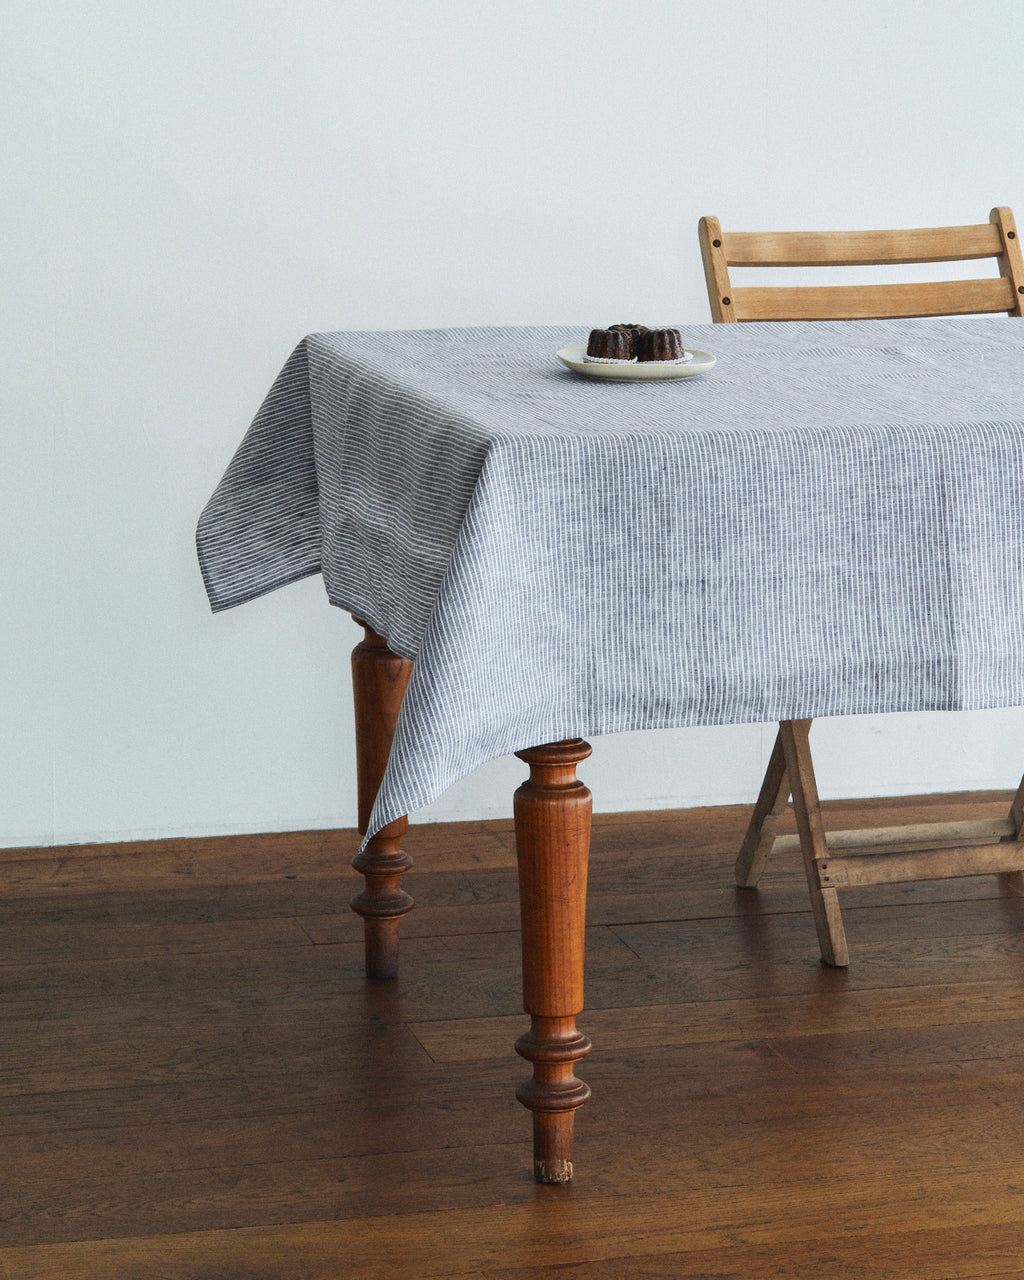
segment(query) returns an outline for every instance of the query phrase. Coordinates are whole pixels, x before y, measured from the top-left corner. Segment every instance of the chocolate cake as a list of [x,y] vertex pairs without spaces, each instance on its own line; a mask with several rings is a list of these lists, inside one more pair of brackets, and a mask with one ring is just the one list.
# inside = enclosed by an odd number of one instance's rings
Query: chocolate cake
[[592,358],[607,360],[617,360],[630,361],[636,356],[633,335],[619,327],[609,329],[596,329],[591,331],[587,347],[587,355]]
[[654,329],[640,334],[637,344],[637,356],[639,361],[672,361],[682,359],[685,354],[679,329]]
[[610,325],[610,332],[627,332],[631,334],[634,344],[634,351],[636,351],[640,335],[649,332],[649,327],[635,323]]

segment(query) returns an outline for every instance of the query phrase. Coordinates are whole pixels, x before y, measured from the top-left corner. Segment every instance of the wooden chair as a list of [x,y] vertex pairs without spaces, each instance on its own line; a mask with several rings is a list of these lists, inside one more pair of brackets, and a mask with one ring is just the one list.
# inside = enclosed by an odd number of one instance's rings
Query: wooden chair
[[[988,224],[893,231],[724,233],[717,218],[704,216],[699,222],[699,236],[712,315],[715,322],[898,318],[1004,312],[1020,317],[1024,300],[1024,264],[1011,209],[993,208]],[[773,850],[801,849],[823,961],[838,967],[850,963],[837,894],[844,887],[1021,871],[1024,867],[1024,779],[1005,819],[943,823],[853,831],[825,832],[809,744],[810,720],[782,721],[755,809],[735,866],[739,886],[755,887]],[[966,261],[995,258],[1000,275],[978,279],[917,283],[734,287],[729,267],[853,266]],[[798,835],[775,837],[777,821],[792,797]]]

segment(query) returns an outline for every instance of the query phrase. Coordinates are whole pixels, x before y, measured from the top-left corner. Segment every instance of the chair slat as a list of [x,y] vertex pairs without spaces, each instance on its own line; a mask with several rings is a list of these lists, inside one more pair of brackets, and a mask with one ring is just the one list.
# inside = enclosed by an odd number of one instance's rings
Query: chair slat
[[850,854],[820,862],[818,868],[821,888],[838,888],[1009,873],[1024,870],[1024,842],[1016,842],[901,852]]
[[1002,276],[987,279],[942,281],[916,284],[852,285],[845,286],[733,288],[731,296],[732,311],[738,321],[903,318],[948,315],[959,315],[1014,311],[1017,306],[1017,297],[1010,281]]
[[[850,851],[877,850],[893,851],[913,846],[920,849],[954,848],[958,846],[995,843],[1019,837],[1012,818],[958,821],[848,830],[831,830],[826,832],[826,843],[829,855],[844,855]],[[772,854],[785,854],[800,850],[800,835],[784,835],[775,839]]]
[[867,265],[963,261],[998,256],[1004,248],[998,225],[987,223],[974,225],[915,229],[842,232],[728,232],[721,236],[726,261],[732,266],[786,266]]

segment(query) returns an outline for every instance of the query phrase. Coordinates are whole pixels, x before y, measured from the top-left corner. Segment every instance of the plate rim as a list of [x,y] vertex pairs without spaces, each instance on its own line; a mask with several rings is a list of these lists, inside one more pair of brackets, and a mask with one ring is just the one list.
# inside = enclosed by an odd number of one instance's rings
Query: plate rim
[[600,379],[641,382],[664,380],[678,380],[699,375],[711,369],[718,361],[712,353],[691,348],[684,348],[692,353],[694,360],[679,365],[668,362],[648,362],[653,365],[661,365],[659,371],[645,376],[635,376],[636,364],[625,362],[621,365],[597,364],[588,366],[581,358],[587,350],[583,344],[557,349],[556,354],[565,367],[584,376]]

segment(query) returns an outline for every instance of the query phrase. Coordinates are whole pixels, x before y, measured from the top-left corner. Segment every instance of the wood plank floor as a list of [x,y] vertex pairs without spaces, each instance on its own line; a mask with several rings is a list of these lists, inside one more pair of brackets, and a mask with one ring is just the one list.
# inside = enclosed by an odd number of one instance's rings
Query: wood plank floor
[[[531,1182],[530,1119],[512,1095],[529,1070],[510,1047],[524,1027],[519,988],[516,883],[510,822],[413,827],[407,842],[418,868],[405,879],[419,906],[404,922],[403,971],[398,981],[367,983],[362,975],[361,923],[346,908],[359,880],[347,867],[356,837],[343,831],[0,852],[0,1280],[547,1280],[757,1280],[994,1280],[1024,1274],[1024,884],[1014,876],[848,891],[842,898],[853,962],[846,972],[821,966],[799,864],[774,866],[759,892],[735,890],[730,871],[748,810],[730,807],[596,818],[588,915],[587,1008],[579,1022],[596,1046],[579,1070],[595,1094],[577,1118],[577,1181],[556,1189]],[[965,812],[965,796],[827,805],[834,826],[944,820]],[[970,797],[977,816],[1002,815],[1009,796]]]

